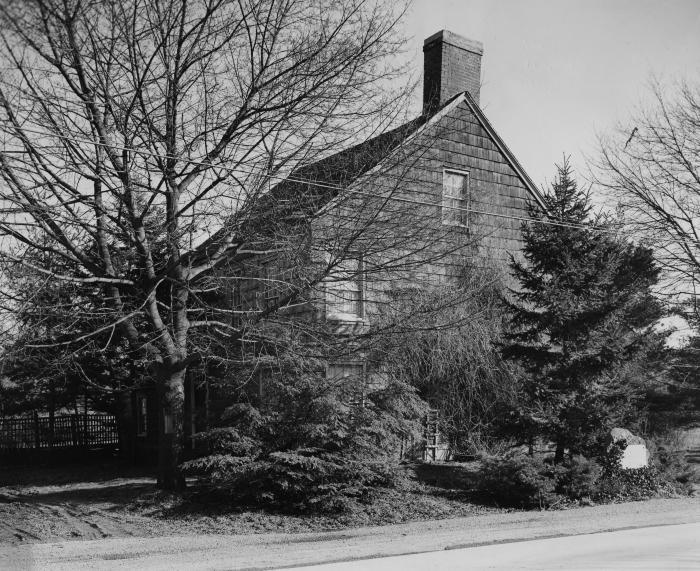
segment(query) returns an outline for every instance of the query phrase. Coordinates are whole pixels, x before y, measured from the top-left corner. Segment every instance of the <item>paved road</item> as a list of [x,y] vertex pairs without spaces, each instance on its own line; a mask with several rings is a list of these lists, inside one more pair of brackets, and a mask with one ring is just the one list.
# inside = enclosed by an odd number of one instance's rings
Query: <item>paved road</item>
[[700,524],[684,524],[628,530],[499,544],[452,550],[337,563],[305,567],[296,567],[295,571],[377,571],[398,570],[405,571],[452,570],[557,570],[561,569],[574,570],[634,569],[639,570],[700,570]]

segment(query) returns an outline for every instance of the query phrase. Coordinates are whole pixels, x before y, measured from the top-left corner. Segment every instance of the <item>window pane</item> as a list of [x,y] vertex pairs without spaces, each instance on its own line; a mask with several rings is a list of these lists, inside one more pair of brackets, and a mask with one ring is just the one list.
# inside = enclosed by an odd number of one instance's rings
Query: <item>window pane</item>
[[468,223],[468,213],[466,210],[468,207],[468,175],[446,171],[443,174],[442,220],[446,222],[465,225]]
[[362,282],[359,273],[359,264],[358,260],[343,260],[330,275],[326,284],[327,290],[327,300],[328,304],[327,309],[329,314],[344,314],[360,317],[362,313]]

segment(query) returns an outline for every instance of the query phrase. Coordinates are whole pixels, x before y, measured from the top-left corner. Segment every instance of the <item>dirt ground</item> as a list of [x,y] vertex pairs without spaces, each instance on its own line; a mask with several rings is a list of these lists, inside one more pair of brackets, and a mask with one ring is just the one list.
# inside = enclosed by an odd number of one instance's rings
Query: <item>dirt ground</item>
[[[198,569],[269,568],[448,549],[503,542],[700,521],[700,497],[687,497],[549,511],[523,511],[499,509],[470,503],[455,490],[454,472],[435,465],[423,467],[411,489],[385,490],[359,512],[339,516],[313,517],[255,511],[233,511],[227,506],[201,508],[155,489],[155,480],[143,471],[121,469],[113,464],[53,468],[15,469],[0,468],[0,569],[91,569],[95,568]],[[468,468],[460,475],[470,477]]]
[[[0,544],[0,570],[46,569],[72,571],[99,569],[142,569],[151,571],[196,570],[271,569],[429,552],[434,552],[497,544],[499,549],[508,547],[500,544],[603,532],[653,527],[663,533],[673,525],[700,522],[700,498],[677,498],[592,506],[569,510],[492,513],[447,519],[309,533],[197,534],[155,537],[130,537],[8,545]],[[432,560],[423,568],[447,568]],[[613,565],[597,565],[589,568],[618,568]],[[421,568],[414,565],[388,568]],[[357,569],[363,569],[365,561],[359,561]],[[647,569],[666,567],[646,565]]]
[[[457,470],[437,464],[415,466],[410,472],[415,478],[404,488],[379,490],[370,501],[349,513],[311,516],[255,510],[237,510],[225,505],[199,504],[156,490],[154,479],[146,470],[122,467],[113,462],[55,467],[0,468],[0,544],[16,546],[60,541],[200,535],[237,535],[281,533],[325,532],[391,524],[506,514],[533,514],[474,503],[464,490],[466,481],[478,474],[476,466],[464,465]],[[700,513],[700,501],[697,497],[668,500],[671,511],[692,506]],[[612,506],[613,513],[627,509]]]
[[62,467],[0,469],[0,543],[15,545],[56,541],[203,534],[244,534],[274,532],[292,533],[335,530],[343,528],[449,518],[507,511],[465,502],[458,491],[452,490],[429,473],[424,477],[433,484],[421,484],[410,490],[382,490],[373,501],[360,511],[334,516],[304,516],[256,511],[236,511],[224,506],[193,506],[174,496],[155,490],[155,479],[142,470],[124,469],[109,463],[98,465],[78,465]]
[[109,537],[145,536],[159,534],[158,521],[132,512],[127,507],[142,495],[153,489],[154,480],[137,472],[125,473],[111,478],[105,467],[85,466],[73,466],[68,469],[47,468],[35,469],[26,468],[4,469],[0,473],[0,542],[17,544],[65,539],[93,539]]

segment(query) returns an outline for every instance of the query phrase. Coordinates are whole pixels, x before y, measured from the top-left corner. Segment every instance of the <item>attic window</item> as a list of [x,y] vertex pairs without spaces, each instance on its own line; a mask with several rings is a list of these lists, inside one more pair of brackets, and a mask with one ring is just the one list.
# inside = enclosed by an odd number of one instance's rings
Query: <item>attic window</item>
[[442,204],[442,224],[468,227],[469,223],[469,172],[450,170],[443,170],[443,177]]

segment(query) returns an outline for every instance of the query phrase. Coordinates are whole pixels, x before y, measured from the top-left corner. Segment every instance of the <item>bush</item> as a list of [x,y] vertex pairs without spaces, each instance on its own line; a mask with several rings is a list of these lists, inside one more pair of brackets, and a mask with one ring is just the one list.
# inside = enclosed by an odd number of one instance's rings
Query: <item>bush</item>
[[543,509],[563,500],[562,496],[556,492],[558,475],[561,471],[561,467],[555,466],[535,457],[514,455],[505,457],[484,456],[482,460],[482,477],[478,486],[478,492],[489,497],[500,506],[509,507],[531,508],[536,507]]
[[699,475],[695,468],[687,461],[684,447],[678,441],[673,435],[658,436],[651,444],[650,449],[660,474],[668,483],[675,487],[678,492],[687,494],[693,491],[693,483],[699,481]]
[[557,491],[568,498],[578,500],[586,498],[595,498],[598,494],[602,469],[596,461],[577,455],[563,465],[558,476]]
[[623,442],[617,442],[610,447],[602,460],[603,468],[597,493],[598,499],[606,501],[627,501],[644,499],[661,494],[674,493],[674,489],[659,472],[657,468],[652,464],[646,467],[631,469],[622,469],[621,460],[625,446]]
[[[198,494],[197,500],[211,499],[235,508],[245,507],[252,508],[260,507],[305,512],[347,511],[372,497],[373,488],[393,486],[398,480],[398,443],[407,435],[419,434],[425,406],[412,386],[391,379],[379,386],[365,387],[361,406],[353,402],[356,395],[354,381],[342,382],[330,381],[320,363],[299,357],[300,363],[287,363],[283,374],[269,374],[265,379],[265,399],[252,395],[250,402],[237,402],[220,413],[219,426],[199,436],[203,444],[198,449],[202,456],[184,463],[181,467],[186,474],[200,476],[199,484],[205,495]],[[248,377],[257,379],[253,370]],[[232,393],[231,399],[241,397]]]
[[560,465],[555,465],[547,461],[532,456],[484,457],[482,475],[477,491],[501,506],[543,509],[562,502],[588,499],[598,501],[626,501],[642,499],[661,494],[673,493],[677,489],[667,481],[655,466],[636,469],[621,469],[620,462],[623,448],[616,446],[601,460],[602,465],[593,460],[578,455]]
[[[340,454],[334,454],[312,449],[299,449],[294,451],[276,452],[255,458],[240,458],[233,461],[231,457],[224,455],[222,464],[217,471],[208,470],[209,478],[208,494],[247,507],[272,507],[280,509],[291,508],[299,512],[339,513],[351,510],[357,501],[369,501],[374,488],[394,486],[399,478],[397,468],[385,463],[349,459]],[[187,463],[184,467],[190,473],[195,473],[205,467],[202,461],[209,461],[213,455]]]

